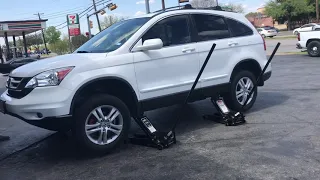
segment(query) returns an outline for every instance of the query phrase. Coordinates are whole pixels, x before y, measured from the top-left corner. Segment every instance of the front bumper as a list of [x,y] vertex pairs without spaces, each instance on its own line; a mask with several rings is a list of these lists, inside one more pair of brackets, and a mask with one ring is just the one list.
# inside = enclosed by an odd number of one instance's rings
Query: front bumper
[[23,98],[19,99],[9,96],[7,90],[2,94],[0,98],[4,103],[5,114],[11,115],[36,126],[51,130],[61,130],[60,126],[65,126],[67,127],[71,118],[70,111],[70,107],[73,95],[71,91],[67,89],[60,87],[45,87],[41,88],[36,88]]

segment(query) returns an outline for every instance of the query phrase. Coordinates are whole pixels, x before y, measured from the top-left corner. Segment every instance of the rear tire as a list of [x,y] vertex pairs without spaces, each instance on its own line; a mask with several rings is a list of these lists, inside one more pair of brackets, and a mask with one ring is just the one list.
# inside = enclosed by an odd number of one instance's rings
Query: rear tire
[[[73,129],[74,136],[78,145],[91,152],[102,153],[107,153],[113,150],[118,146],[123,143],[126,138],[127,138],[131,120],[129,111],[127,107],[119,98],[109,95],[102,94],[98,94],[91,97],[80,106],[75,112],[75,121]],[[112,122],[111,119],[115,119]],[[92,133],[91,131],[96,131]]]
[[307,47],[307,49],[309,56],[314,57],[319,57],[320,55],[320,42],[318,41],[313,41],[309,43]]
[[[251,99],[243,109],[242,108],[242,104],[244,104],[245,95],[246,96],[247,96],[249,92],[248,91],[253,89],[253,84],[256,84],[256,78],[252,72],[245,70],[241,70],[236,73],[235,73],[231,79],[231,81],[230,90],[228,94],[226,94],[224,98],[228,107],[233,110],[238,111],[247,111],[252,108],[256,100],[257,94],[257,88],[254,89],[254,93],[252,94]],[[247,87],[251,87],[248,89],[245,90],[241,88],[244,88],[240,85],[244,84],[249,86],[244,86]],[[238,98],[237,96],[238,93]]]

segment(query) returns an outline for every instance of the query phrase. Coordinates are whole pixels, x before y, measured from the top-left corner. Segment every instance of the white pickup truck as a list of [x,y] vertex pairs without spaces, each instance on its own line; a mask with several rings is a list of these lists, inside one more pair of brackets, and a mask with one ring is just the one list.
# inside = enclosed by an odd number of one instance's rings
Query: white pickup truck
[[320,31],[314,30],[316,31],[310,31],[302,32],[298,33],[298,43],[296,44],[298,49],[306,49],[309,55],[309,56],[314,57],[320,57]]

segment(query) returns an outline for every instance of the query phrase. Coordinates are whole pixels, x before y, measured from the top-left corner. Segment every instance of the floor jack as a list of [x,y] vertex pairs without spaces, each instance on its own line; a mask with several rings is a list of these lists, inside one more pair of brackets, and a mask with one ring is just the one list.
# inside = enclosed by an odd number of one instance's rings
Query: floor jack
[[[219,112],[212,115],[207,115],[203,116],[204,119],[208,119],[214,121],[218,123],[224,124],[227,126],[235,126],[245,124],[246,122],[244,114],[244,108],[247,104],[250,98],[247,98],[242,106],[241,110],[238,112],[230,110],[225,104],[223,98],[219,95],[215,96],[217,97],[212,97],[211,100],[212,104],[215,106],[218,111]],[[263,80],[263,76],[267,68],[271,62],[275,54],[280,46],[280,43],[278,43],[275,48],[273,52],[267,62],[264,68],[258,77],[257,76],[256,84],[254,84],[252,89],[249,93],[247,97],[251,97],[254,91],[258,86],[259,82]]]
[[[172,144],[176,144],[176,140],[175,129],[180,119],[181,118],[177,118],[173,126],[169,132],[161,132],[157,130],[146,116],[143,116],[141,119],[135,118],[136,122],[144,132],[144,135],[140,135],[136,134],[132,137],[129,137],[129,142],[133,144],[140,145],[157,148],[160,150],[167,148]],[[219,95],[217,98],[211,98],[212,102],[218,110],[220,114],[218,119],[223,123],[227,125],[236,125],[240,124],[245,123],[244,116],[242,112],[234,112],[228,109],[223,100]],[[188,103],[190,96],[194,90],[215,48],[217,44],[213,44],[199,73],[183,104],[183,108]],[[265,67],[258,78],[257,82],[259,82],[261,78],[271,61],[273,57],[280,45],[279,42],[276,47],[268,61]],[[253,91],[250,91],[248,98],[252,95]],[[246,100],[243,107],[244,107],[248,100]],[[255,83],[254,87],[255,89],[257,85]]]

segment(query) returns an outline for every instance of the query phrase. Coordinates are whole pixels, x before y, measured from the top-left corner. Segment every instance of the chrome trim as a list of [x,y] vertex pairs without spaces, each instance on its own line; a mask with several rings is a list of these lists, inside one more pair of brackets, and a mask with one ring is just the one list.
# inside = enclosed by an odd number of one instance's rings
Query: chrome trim
[[144,93],[151,92],[165,89],[177,87],[187,85],[193,84],[194,82],[194,80],[188,80],[190,81],[186,81],[180,84],[172,84],[166,85],[155,87],[143,89],[139,92]]
[[228,74],[224,74],[224,75],[215,76],[201,79],[200,82],[203,82],[213,80],[224,78],[228,76]]

